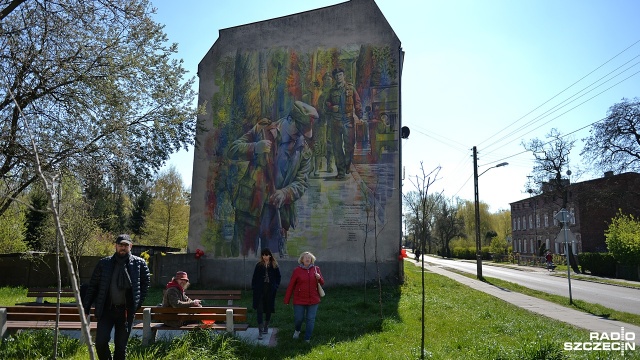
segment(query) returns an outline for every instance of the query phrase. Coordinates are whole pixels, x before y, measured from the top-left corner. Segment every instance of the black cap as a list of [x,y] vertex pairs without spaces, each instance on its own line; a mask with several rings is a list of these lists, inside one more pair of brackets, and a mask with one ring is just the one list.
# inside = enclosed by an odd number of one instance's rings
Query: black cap
[[128,243],[130,245],[134,244],[133,243],[129,235],[127,234],[120,234],[115,241],[116,244],[124,243]]

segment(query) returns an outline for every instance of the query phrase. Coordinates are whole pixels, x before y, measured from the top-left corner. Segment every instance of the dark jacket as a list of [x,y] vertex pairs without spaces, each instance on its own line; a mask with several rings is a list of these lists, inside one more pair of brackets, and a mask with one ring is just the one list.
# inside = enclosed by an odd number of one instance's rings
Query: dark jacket
[[275,313],[275,297],[281,281],[281,275],[279,267],[274,268],[270,266],[267,269],[262,262],[258,262],[255,267],[252,279],[253,301],[253,308],[257,309],[262,298],[263,294],[265,272],[268,271],[270,287],[268,306],[269,307],[264,309],[265,312]]
[[[293,272],[287,288],[284,300],[284,304],[289,304],[292,295],[294,305],[312,305],[320,303],[320,296],[317,287],[318,282],[322,285],[325,283],[319,267],[312,265],[308,270],[300,266],[296,267]],[[316,279],[315,275],[316,271],[320,275],[320,279]]]
[[[98,319],[101,317],[109,300],[109,289],[115,262],[115,253],[113,256],[104,258],[99,261],[94,270],[85,296],[83,300],[84,313],[89,314],[91,306],[95,303],[95,314]],[[127,293],[127,308],[130,314],[134,314],[137,309],[141,307],[146,297],[148,289],[150,285],[150,273],[147,265],[144,259],[131,254],[127,266],[128,272],[131,279],[131,291]]]

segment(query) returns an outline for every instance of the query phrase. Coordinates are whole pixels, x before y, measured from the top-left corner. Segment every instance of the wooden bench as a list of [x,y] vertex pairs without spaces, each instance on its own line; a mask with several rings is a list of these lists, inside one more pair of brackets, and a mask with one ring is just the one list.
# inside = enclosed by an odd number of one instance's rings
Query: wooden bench
[[[9,306],[0,308],[0,340],[9,331],[13,331],[27,329],[50,329],[55,328],[56,322],[56,307],[52,306]],[[81,330],[82,325],[78,309],[75,307],[61,307],[60,311],[58,328],[61,330]],[[97,324],[95,316],[91,314],[90,330],[95,331]]]
[[[27,288],[27,297],[31,298],[35,298],[35,303],[40,304],[44,303],[44,298],[57,298],[58,290],[55,288],[43,288],[36,287],[32,288]],[[61,298],[74,298],[75,294],[71,288],[61,288],[60,295]]]
[[[136,312],[136,320],[142,320],[142,323],[138,323],[133,326],[134,329],[142,329],[142,341],[145,346],[154,343],[158,330],[192,330],[197,328],[201,328],[226,331],[232,333],[236,331],[246,331],[249,327],[247,321],[247,308],[239,307],[200,307],[174,308],[158,306],[156,307],[144,307],[141,314]],[[164,324],[165,321],[196,322],[192,324],[183,325],[179,327],[172,327]],[[212,321],[216,322],[212,324],[201,324],[202,321]]]
[[[241,290],[193,290],[189,289],[185,291],[185,292],[188,297],[192,299],[209,300],[227,300],[227,306],[233,306],[233,300],[241,300]],[[206,300],[203,305],[209,305]]]

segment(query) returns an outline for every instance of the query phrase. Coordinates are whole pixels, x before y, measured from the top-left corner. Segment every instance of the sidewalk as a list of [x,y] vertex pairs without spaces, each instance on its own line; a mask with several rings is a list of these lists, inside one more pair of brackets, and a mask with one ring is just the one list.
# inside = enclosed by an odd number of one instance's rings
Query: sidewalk
[[[570,324],[576,327],[586,329],[592,332],[605,333],[619,333],[623,327],[626,333],[632,332],[636,334],[635,339],[635,344],[640,344],[640,326],[637,326],[596,316],[533,297],[497,287],[478,280],[449,271],[445,270],[438,266],[426,264],[424,269],[431,272],[448,277],[474,289],[484,292],[517,306],[538,314]],[[404,259],[410,262],[417,266],[421,265],[409,257]]]

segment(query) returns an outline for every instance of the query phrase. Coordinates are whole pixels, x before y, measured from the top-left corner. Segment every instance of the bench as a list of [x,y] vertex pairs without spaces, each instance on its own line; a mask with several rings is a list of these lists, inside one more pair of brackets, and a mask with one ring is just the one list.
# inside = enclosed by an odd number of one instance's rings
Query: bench
[[[56,307],[52,306],[8,306],[0,308],[0,340],[9,331],[29,329],[51,329],[55,328],[56,322]],[[63,330],[82,330],[82,325],[78,309],[75,307],[61,307],[60,311],[58,329]],[[90,330],[95,331],[97,324],[95,316],[91,314]]]
[[[144,307],[141,313],[136,313],[136,320],[142,320],[142,323],[138,323],[133,326],[134,329],[142,329],[142,339],[143,345],[148,345],[154,342],[157,334],[157,330],[192,330],[197,328],[201,328],[226,331],[232,333],[236,331],[246,331],[249,326],[247,322],[247,308],[239,307],[199,307],[175,308],[157,306],[153,307]],[[174,327],[168,326],[163,323],[166,321],[195,322],[190,324]],[[213,321],[216,323],[201,324],[202,321]]]
[[[193,290],[189,289],[184,292],[188,297],[192,299],[209,300],[227,300],[227,306],[233,306],[233,300],[241,300],[241,290]],[[208,305],[206,302],[202,305]]]
[[[27,288],[27,297],[31,298],[35,298],[35,304],[44,304],[44,298],[57,298],[58,290],[55,288],[43,288],[35,287],[33,288]],[[74,298],[75,294],[71,288],[61,288],[60,295],[61,298]]]

